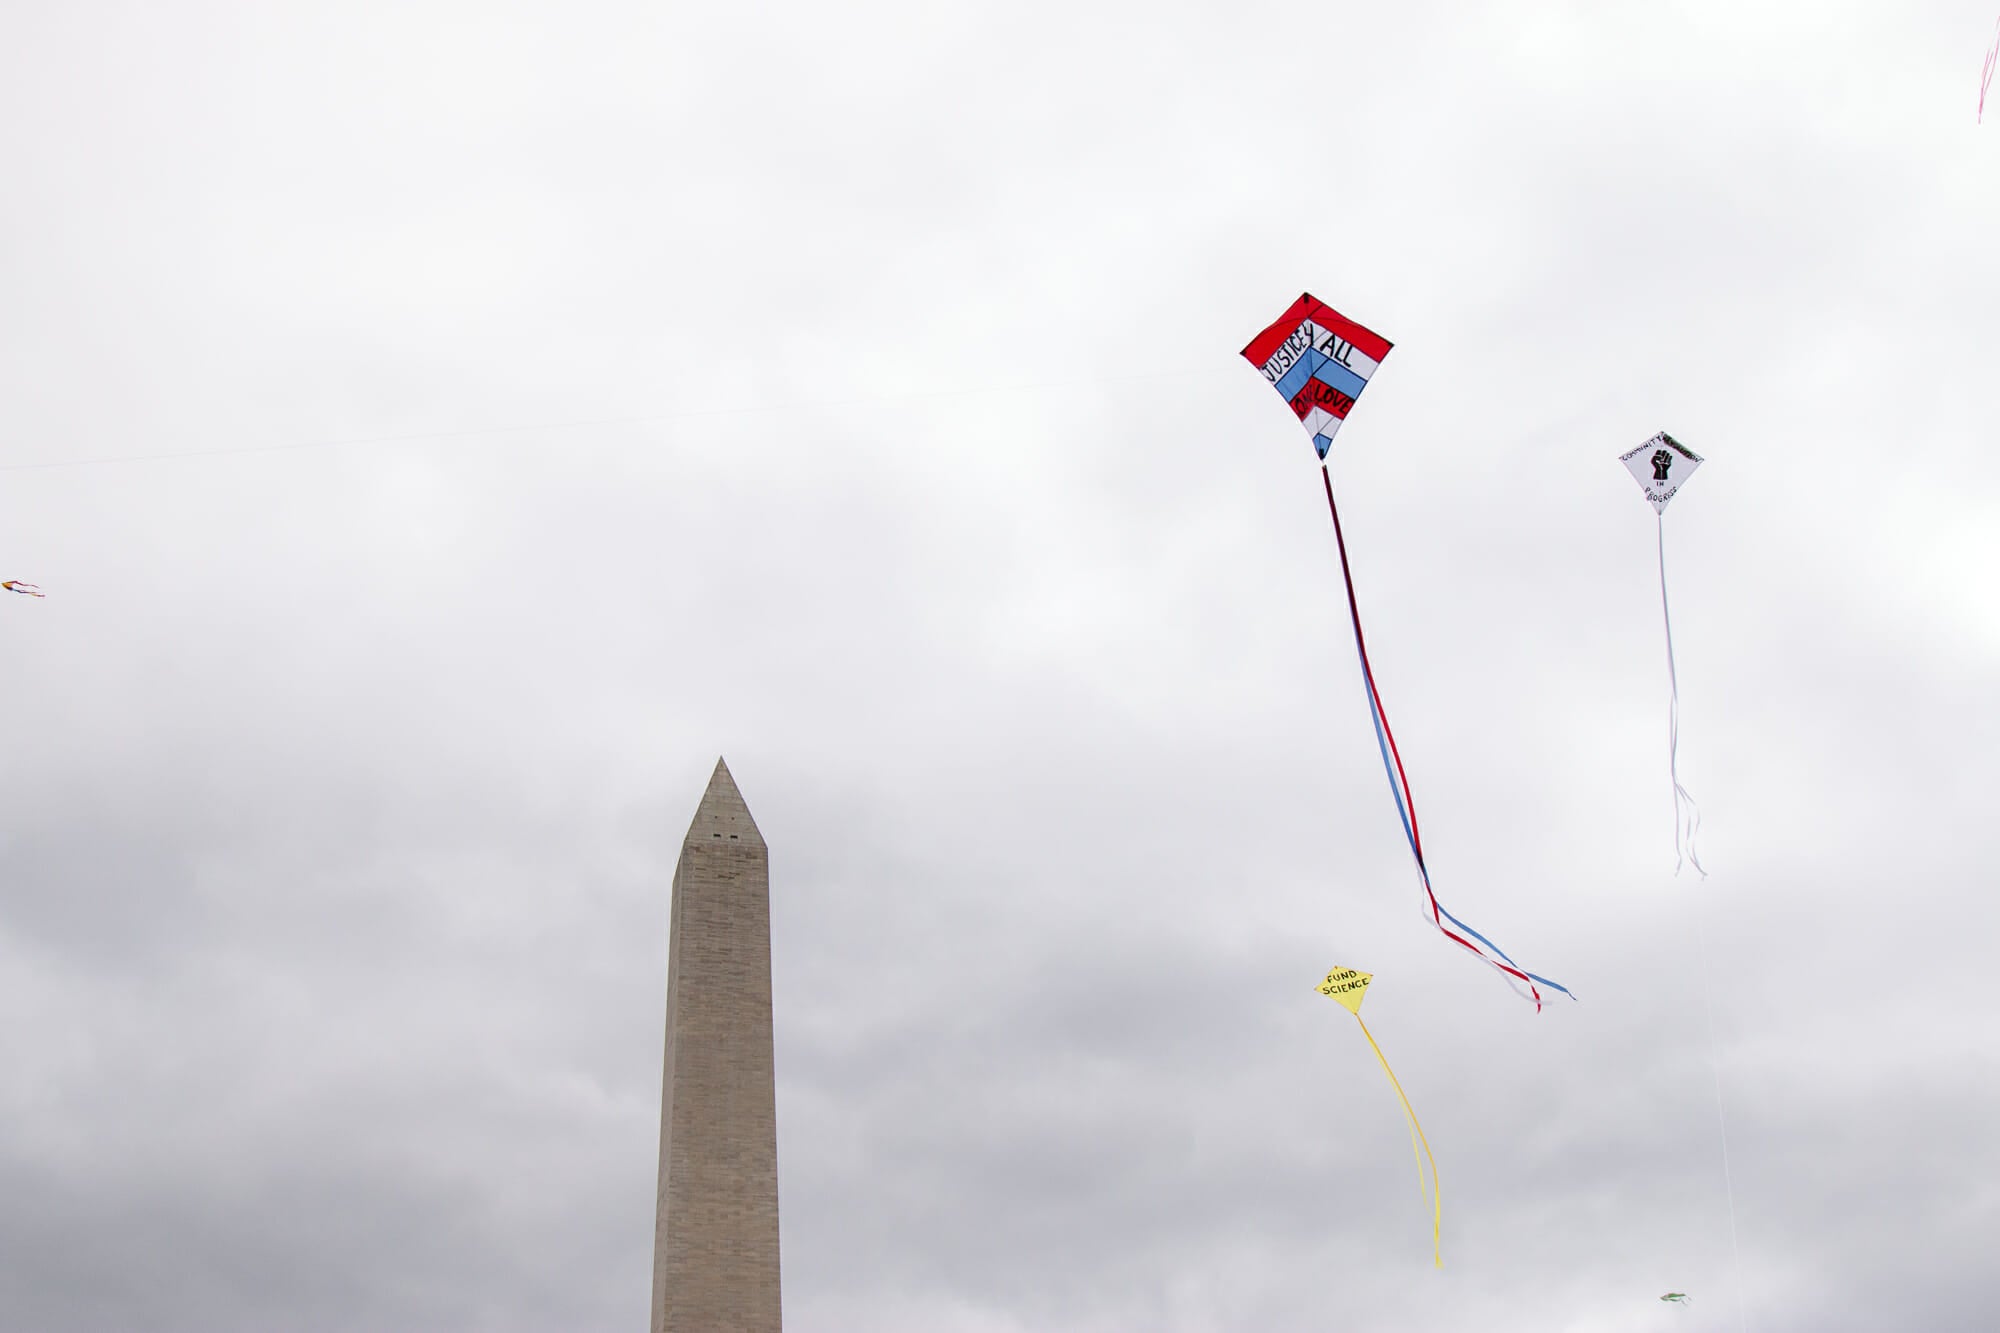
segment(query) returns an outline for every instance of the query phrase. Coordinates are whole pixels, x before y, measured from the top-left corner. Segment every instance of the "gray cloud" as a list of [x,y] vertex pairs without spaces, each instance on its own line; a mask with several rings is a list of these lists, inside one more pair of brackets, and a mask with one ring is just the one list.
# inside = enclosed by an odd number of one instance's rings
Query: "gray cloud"
[[[1484,6],[654,9],[74,6],[15,18],[0,56],[0,286],[0,572],[50,590],[0,607],[0,1325],[48,1331],[633,1327],[645,1318],[671,859],[714,755],[725,752],[771,845],[786,1314],[795,1330],[1731,1327],[1789,1330],[1985,1327],[1979,1263],[1995,1226],[1990,877],[1997,514],[1982,485],[2000,201],[1972,103],[1987,18],[1962,8]],[[1370,643],[1447,906],[1581,998],[1537,1016],[1429,930],[1373,752],[1308,444],[1235,349],[1305,286],[1398,342],[1334,461]],[[1662,654],[1649,516],[1614,457],[1664,427],[1711,459],[1667,516],[1688,783],[1702,803],[1708,882],[1671,875]],[[1357,1031],[1309,988],[1335,962],[1376,972],[1367,1015],[1438,1151],[1447,1268],[1433,1273],[1401,1113]],[[374,442],[85,466],[82,461],[339,441]]]

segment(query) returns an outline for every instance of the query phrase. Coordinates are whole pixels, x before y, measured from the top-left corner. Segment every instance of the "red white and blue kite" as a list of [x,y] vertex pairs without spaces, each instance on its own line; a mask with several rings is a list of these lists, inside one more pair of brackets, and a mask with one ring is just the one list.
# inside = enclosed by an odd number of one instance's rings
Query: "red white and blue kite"
[[1242,352],[1287,401],[1312,438],[1323,464],[1342,422],[1393,344],[1345,317],[1306,294]]
[[1393,344],[1306,294],[1243,349],[1243,354],[1282,395],[1311,437],[1319,457],[1327,502],[1333,523],[1361,671],[1377,741],[1396,807],[1426,898],[1426,917],[1440,933],[1498,970],[1516,992],[1541,1007],[1544,988],[1569,995],[1567,988],[1522,968],[1486,937],[1443,908],[1432,889],[1413,801],[1399,751],[1385,714],[1367,653],[1343,534],[1326,459],[1340,426]]

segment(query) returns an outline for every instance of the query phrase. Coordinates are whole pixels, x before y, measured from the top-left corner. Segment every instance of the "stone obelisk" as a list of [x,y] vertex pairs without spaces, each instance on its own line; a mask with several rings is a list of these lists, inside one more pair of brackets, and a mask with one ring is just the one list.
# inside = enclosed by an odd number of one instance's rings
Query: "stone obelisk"
[[673,880],[652,1318],[652,1333],[780,1333],[779,1212],[778,1208],[767,848],[724,762],[718,761],[683,844]]

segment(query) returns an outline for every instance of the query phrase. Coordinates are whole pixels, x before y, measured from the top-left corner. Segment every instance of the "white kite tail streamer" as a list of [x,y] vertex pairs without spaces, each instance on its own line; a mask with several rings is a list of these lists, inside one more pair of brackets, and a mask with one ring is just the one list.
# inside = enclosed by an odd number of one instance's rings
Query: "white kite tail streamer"
[[1692,863],[1705,880],[1706,872],[1699,860],[1694,843],[1700,822],[1699,808],[1678,778],[1678,689],[1664,559],[1664,523],[1662,514],[1656,515],[1660,584],[1670,686],[1670,768],[1675,814],[1676,876],[1680,871],[1684,860]]

